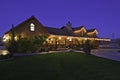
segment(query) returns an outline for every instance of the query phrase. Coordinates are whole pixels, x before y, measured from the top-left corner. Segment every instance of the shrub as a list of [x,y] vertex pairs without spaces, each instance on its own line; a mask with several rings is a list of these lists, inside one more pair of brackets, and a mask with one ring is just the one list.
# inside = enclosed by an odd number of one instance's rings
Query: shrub
[[35,52],[39,50],[39,48],[41,48],[43,44],[46,40],[47,36],[43,35],[39,35],[41,36],[37,36],[28,38],[20,38],[16,41],[12,42],[14,41],[10,41],[7,46],[7,50],[12,53],[28,53]]
[[1,54],[0,56],[0,60],[12,58],[11,57],[14,55],[9,53],[5,55]]
[[85,43],[84,48],[85,49],[83,49],[86,54],[90,54],[91,50],[91,48],[90,41],[88,39]]

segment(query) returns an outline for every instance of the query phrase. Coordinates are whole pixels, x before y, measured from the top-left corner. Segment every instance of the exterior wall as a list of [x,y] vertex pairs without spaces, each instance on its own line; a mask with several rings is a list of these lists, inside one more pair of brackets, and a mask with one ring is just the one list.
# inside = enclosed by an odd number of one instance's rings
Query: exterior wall
[[[35,36],[36,35],[44,34],[48,33],[47,30],[43,27],[44,26],[37,21],[35,20],[31,20],[29,21],[25,24],[24,24],[19,27],[15,29],[15,32],[23,37]],[[30,31],[30,25],[32,22],[35,26],[35,31]]]
[[88,37],[94,38],[97,37],[97,34],[95,33],[91,33],[93,34],[87,34],[87,38]]
[[[33,18],[27,21],[22,23],[14,28],[14,30],[16,37],[21,36],[22,38],[27,37],[36,36],[42,34],[48,34],[48,32],[42,24],[37,20]],[[6,37],[10,39],[11,39],[11,31],[10,31],[6,33],[3,38]],[[35,26],[35,31],[30,31],[30,25],[32,22]]]

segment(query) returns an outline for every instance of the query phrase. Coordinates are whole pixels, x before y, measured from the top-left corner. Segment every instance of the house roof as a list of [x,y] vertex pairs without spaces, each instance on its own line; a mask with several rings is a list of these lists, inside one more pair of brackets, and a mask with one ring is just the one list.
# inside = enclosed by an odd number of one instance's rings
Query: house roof
[[[22,22],[14,27],[14,29],[21,27],[22,25],[26,24],[31,20],[35,20],[41,24],[42,25],[39,21],[40,20],[38,20],[33,16],[31,16],[31,17]],[[11,29],[5,33],[6,34],[10,32],[11,30]]]
[[88,34],[89,32],[93,32],[97,29],[95,28],[93,29],[87,29]]
[[15,27],[22,27],[20,26],[27,23],[31,20],[35,20],[37,21],[42,25],[39,21],[40,20],[37,20],[38,19],[33,16],[31,16],[31,17],[22,22]]
[[[36,23],[38,23],[44,27],[45,29],[46,30],[47,30],[49,34],[60,35],[71,36],[75,36],[74,33],[72,34],[73,33],[68,30],[63,29],[67,26],[64,26],[59,29],[60,28],[56,28],[45,26],[44,26],[38,21],[40,20],[38,20],[33,16],[31,16],[31,17],[22,22],[13,28],[15,29],[20,27],[24,25],[25,24],[29,23],[29,21],[34,20],[38,22]],[[87,29],[83,26],[78,26],[80,27],[72,28],[72,31],[82,30],[80,29],[84,28],[85,30],[86,31],[88,32],[86,33],[93,32],[96,30],[97,32],[96,28],[92,29],[86,30]],[[10,29],[9,31],[4,34],[6,34],[10,32],[12,30]]]
[[61,29],[63,29],[67,26],[62,26]]
[[70,36],[70,34],[63,30],[58,28],[56,28],[45,26],[46,30],[47,28],[48,33],[56,35],[65,35]]
[[86,28],[83,26],[78,26],[80,27],[73,28],[72,27],[73,31],[83,29],[81,28]]

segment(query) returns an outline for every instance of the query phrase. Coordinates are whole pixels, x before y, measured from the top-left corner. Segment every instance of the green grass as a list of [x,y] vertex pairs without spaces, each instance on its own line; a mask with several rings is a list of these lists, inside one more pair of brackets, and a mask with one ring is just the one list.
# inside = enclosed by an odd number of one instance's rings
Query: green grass
[[120,62],[110,60],[97,57],[91,55],[87,55],[73,52],[68,52],[70,53],[64,53],[48,54],[36,55],[32,56],[20,57],[13,59],[15,60],[9,61],[0,62],[0,80],[120,80]]

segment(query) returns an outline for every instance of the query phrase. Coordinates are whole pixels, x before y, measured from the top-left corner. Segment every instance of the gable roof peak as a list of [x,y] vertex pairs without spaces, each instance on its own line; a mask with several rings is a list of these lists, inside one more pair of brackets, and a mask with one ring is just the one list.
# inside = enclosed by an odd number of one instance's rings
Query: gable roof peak
[[85,26],[79,26],[72,29],[75,30],[79,30],[83,28],[86,29]]
[[[32,15],[32,16],[23,21],[15,26],[13,27],[16,28],[21,27],[23,25],[27,23],[32,20],[34,20],[38,22],[38,23],[42,25],[36,17]],[[6,35],[11,29],[5,33]],[[12,24],[12,26],[13,26],[13,25]]]
[[36,18],[33,14],[30,18]]

